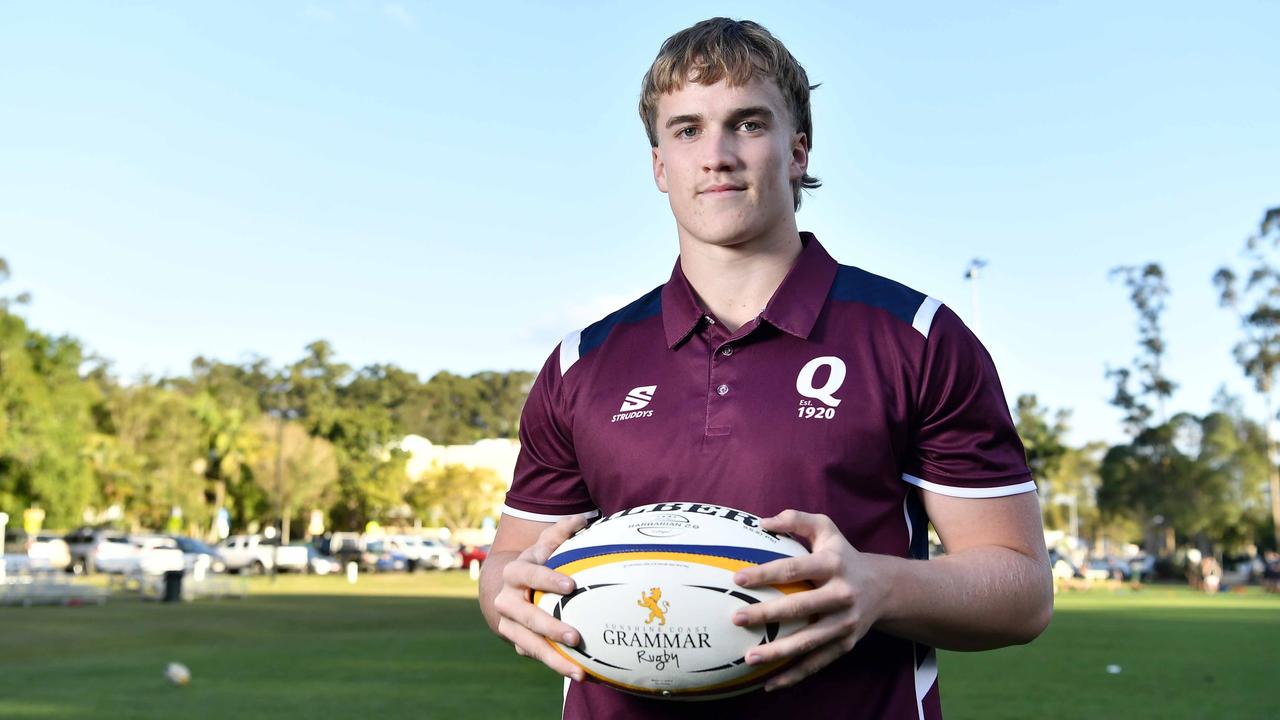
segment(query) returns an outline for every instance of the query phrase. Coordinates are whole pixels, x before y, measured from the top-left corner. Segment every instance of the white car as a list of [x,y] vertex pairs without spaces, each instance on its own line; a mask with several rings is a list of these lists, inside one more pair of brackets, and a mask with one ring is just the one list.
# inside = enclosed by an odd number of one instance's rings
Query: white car
[[280,546],[273,544],[258,535],[234,535],[229,537],[218,546],[228,570],[256,573],[265,573],[273,568],[303,572],[308,566],[307,548],[293,545]]
[[431,568],[440,570],[452,568],[458,560],[455,553],[449,548],[435,539],[409,535],[396,535],[387,537],[416,567]]
[[455,548],[442,541],[431,538],[422,538],[423,550],[425,562],[428,566],[443,570],[462,567],[462,558]]
[[81,527],[67,534],[63,539],[68,543],[72,560],[72,568],[79,573],[90,574],[98,570],[99,559],[106,559],[109,566],[114,560],[130,557],[135,554],[135,550],[130,544],[127,534],[121,531],[103,528]]
[[99,555],[96,564],[96,569],[105,573],[158,575],[171,571],[183,571],[186,566],[183,552],[172,538],[158,535],[136,535],[128,537],[124,553],[107,556]]
[[33,535],[20,531],[10,531],[5,534],[4,543],[5,552],[25,555],[27,561],[23,564],[30,569],[64,570],[71,565],[71,557],[68,545],[58,533],[40,532]]

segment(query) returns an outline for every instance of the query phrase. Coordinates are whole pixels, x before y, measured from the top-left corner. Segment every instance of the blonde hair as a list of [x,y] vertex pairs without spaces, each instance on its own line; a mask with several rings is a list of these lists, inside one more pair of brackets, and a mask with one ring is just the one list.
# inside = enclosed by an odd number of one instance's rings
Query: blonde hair
[[[639,110],[651,147],[657,147],[657,103],[662,95],[680,90],[686,83],[711,84],[724,80],[731,86],[741,87],[757,77],[774,81],[781,92],[797,131],[805,134],[809,149],[814,145],[809,92],[818,85],[810,85],[805,70],[780,41],[757,23],[718,17],[702,21],[669,37],[663,44],[654,62],[643,78]],[[794,206],[799,210],[802,190],[817,188],[822,182],[807,174],[792,183]]]

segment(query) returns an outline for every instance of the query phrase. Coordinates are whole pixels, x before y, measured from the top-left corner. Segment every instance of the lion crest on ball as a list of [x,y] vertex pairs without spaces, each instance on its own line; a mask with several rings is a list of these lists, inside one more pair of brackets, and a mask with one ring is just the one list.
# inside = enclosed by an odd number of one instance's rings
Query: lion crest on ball
[[669,602],[661,600],[662,591],[660,587],[653,587],[647,594],[642,592],[641,599],[636,604],[651,611],[649,617],[645,620],[645,624],[651,624],[654,620],[658,621],[659,625],[666,625],[666,620],[665,613],[669,608]]

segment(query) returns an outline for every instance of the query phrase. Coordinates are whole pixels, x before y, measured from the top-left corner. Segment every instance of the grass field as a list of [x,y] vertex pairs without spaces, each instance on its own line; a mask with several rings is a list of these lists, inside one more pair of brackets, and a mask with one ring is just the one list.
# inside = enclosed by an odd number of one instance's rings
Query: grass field
[[[559,712],[560,684],[550,673],[516,655],[488,633],[474,602],[475,586],[464,573],[364,576],[355,587],[333,577],[282,577],[277,583],[254,578],[247,600],[202,601],[174,606],[116,598],[101,607],[0,608],[0,717],[9,720],[61,719],[350,718],[556,718]],[[1274,674],[1280,667],[1280,597],[1253,592],[1210,597],[1156,586],[1139,592],[1096,591],[1059,595],[1053,626],[1032,645],[979,654],[944,653],[940,659],[943,707],[949,718],[1280,718]],[[169,687],[161,673],[173,659],[190,666],[193,682],[185,688]],[[1119,674],[1107,673],[1107,665],[1120,665]]]

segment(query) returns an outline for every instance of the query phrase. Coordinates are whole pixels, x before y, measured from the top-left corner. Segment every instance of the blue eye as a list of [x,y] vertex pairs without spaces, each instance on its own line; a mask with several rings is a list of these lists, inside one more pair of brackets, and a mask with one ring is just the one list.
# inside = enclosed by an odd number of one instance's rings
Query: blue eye
[[742,129],[748,132],[755,132],[764,128],[760,123],[753,121],[747,121],[739,125]]
[[694,137],[697,133],[697,127],[688,126],[680,129],[677,134],[679,137],[688,139]]

